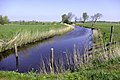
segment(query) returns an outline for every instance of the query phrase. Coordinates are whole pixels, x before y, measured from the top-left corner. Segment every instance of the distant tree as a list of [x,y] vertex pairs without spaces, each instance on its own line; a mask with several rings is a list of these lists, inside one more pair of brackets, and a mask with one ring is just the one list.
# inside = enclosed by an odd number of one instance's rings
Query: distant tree
[[71,12],[67,14],[63,14],[62,17],[62,22],[65,23],[70,24],[72,19],[74,16]]
[[62,21],[63,23],[67,23],[68,25],[69,21],[68,15],[64,14],[62,16]]
[[87,13],[85,12],[84,11],[82,18],[83,16],[83,23],[85,23],[85,22],[89,17]]
[[76,16],[75,19],[75,23],[77,23],[78,18]]
[[4,21],[2,15],[0,15],[0,24],[3,25],[4,25]]
[[92,22],[94,22],[94,23],[103,16],[101,13],[96,13],[98,14],[93,14],[95,15],[91,16]]
[[23,19],[22,22],[23,26],[25,23],[25,21]]
[[8,24],[9,20],[8,21],[8,16],[4,16],[3,18],[4,22],[4,24]]
[[80,22],[82,20],[80,16],[80,18],[76,17],[75,18],[75,23]]
[[2,22],[2,16],[0,14],[0,25]]
[[68,15],[64,14],[62,16],[62,21],[64,24],[65,20],[67,20],[67,16]]
[[75,15],[71,12],[69,12],[67,16],[68,16],[68,19],[71,23],[71,21],[74,16]]

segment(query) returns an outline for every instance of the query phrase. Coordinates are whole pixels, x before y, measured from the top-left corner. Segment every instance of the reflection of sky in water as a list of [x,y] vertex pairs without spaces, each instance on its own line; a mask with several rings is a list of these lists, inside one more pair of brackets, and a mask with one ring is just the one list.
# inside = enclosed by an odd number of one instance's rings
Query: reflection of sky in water
[[[81,54],[83,54],[84,48],[89,46],[88,45],[88,44],[92,44],[92,36],[91,38],[92,31],[93,30],[81,27],[76,27],[74,31],[69,32],[62,36],[57,36],[50,40],[36,45],[34,46],[18,52],[19,56],[19,60],[18,58],[19,64],[19,71],[22,72],[26,72],[32,68],[35,68],[37,70],[39,69],[41,62],[41,56],[45,61],[46,59],[46,64],[49,58],[50,59],[51,52],[51,48],[54,48],[54,54],[55,60],[56,60],[61,57],[61,52],[62,54],[67,52],[68,53],[73,53],[74,45],[74,43],[77,47],[77,48]],[[15,57],[13,53],[12,55],[11,55],[4,59],[0,62],[0,69],[3,70],[15,70],[16,66],[15,61]]]

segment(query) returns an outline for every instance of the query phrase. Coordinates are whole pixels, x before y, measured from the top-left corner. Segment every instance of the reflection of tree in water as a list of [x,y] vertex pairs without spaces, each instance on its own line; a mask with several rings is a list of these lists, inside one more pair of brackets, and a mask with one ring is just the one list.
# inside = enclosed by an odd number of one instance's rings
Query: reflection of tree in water
[[18,57],[16,57],[16,70],[17,72],[19,68],[19,64]]
[[12,50],[8,50],[10,51],[0,52],[0,61],[12,54],[14,54],[14,51]]

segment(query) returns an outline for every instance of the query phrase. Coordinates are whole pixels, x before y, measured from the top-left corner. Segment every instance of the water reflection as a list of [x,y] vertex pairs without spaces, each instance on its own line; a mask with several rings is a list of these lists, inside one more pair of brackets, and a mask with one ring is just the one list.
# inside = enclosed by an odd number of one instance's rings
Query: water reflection
[[18,71],[19,67],[18,57],[16,57],[16,71]]

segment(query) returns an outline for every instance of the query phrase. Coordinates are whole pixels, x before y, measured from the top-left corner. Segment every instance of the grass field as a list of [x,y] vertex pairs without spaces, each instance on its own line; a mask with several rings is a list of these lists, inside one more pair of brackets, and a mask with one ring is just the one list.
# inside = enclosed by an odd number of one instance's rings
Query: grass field
[[0,39],[5,40],[3,41],[8,41],[12,39],[19,33],[23,31],[30,31],[32,33],[37,32],[35,31],[43,32],[55,29],[63,28],[66,27],[62,24],[52,25],[41,25],[43,24],[37,25],[26,25],[12,24],[14,25],[10,24],[8,25],[0,25]]
[[92,27],[92,24],[90,23],[86,23],[82,24],[77,24],[77,26],[82,26],[90,28],[100,29],[101,33],[104,34],[105,32],[106,42],[109,42],[111,29],[111,26],[114,25],[114,29],[113,36],[114,34],[113,39],[113,41],[120,41],[120,36],[119,38],[120,34],[120,24],[116,23],[95,23]]
[[68,26],[64,24],[56,23],[58,24],[47,24],[41,25],[43,24],[35,25],[24,25],[14,24],[4,25],[0,25],[0,49],[1,47],[0,51],[2,51],[13,48],[15,43],[17,43],[18,46],[23,46],[21,45],[25,44],[38,41],[46,39],[50,37],[54,37],[53,36],[61,34],[69,31],[73,29],[73,27],[69,26]]

